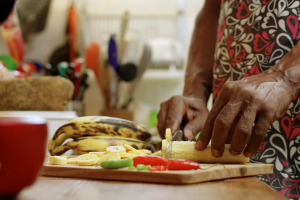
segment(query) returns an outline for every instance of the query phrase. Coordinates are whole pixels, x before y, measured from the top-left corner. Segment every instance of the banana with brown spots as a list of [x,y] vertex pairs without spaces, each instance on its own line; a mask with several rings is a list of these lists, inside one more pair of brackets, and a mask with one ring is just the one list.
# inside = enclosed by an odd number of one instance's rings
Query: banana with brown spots
[[49,141],[48,146],[48,151],[52,152],[54,148],[59,146],[63,144],[67,138],[71,138],[75,139],[84,136],[107,136],[118,137],[131,138],[143,141],[147,141],[150,139],[151,135],[146,127],[141,124],[126,120],[118,118],[101,116],[87,116],[75,118],[67,122],[57,130],[53,136]]

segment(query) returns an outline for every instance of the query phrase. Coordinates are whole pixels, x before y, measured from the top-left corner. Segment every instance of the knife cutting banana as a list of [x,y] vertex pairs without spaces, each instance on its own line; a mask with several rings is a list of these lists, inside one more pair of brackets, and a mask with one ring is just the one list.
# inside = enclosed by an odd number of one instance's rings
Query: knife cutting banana
[[[171,141],[172,137],[171,130],[167,128],[166,133],[166,139],[162,141],[162,149],[163,157],[166,158],[184,159],[189,160],[195,161],[201,163],[244,163],[249,162],[249,158],[244,156],[243,154],[237,155],[233,155],[229,152],[230,144],[225,144],[225,147],[223,156],[218,158],[214,157],[211,153],[211,147],[209,144],[204,150],[200,151],[196,150],[195,146],[196,142],[192,141]],[[172,144],[167,147],[167,146],[170,141]]]

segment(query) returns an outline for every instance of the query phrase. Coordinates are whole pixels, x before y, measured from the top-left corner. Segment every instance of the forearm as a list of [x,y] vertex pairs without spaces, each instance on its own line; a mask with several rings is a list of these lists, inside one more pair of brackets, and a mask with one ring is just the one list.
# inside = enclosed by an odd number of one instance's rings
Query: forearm
[[220,3],[216,2],[213,0],[207,0],[202,10],[197,17],[189,51],[188,61],[187,66],[185,78],[185,84],[183,94],[185,96],[189,96],[202,99],[207,102],[211,91],[212,85],[212,80],[213,66],[215,45],[217,33],[219,12],[220,7]]
[[275,74],[278,79],[281,79],[289,85],[291,89],[290,93],[293,97],[298,93],[300,92],[300,56],[299,58],[300,52],[300,43],[297,44],[297,45],[293,47],[291,51],[286,54],[278,63],[263,73],[270,74]]

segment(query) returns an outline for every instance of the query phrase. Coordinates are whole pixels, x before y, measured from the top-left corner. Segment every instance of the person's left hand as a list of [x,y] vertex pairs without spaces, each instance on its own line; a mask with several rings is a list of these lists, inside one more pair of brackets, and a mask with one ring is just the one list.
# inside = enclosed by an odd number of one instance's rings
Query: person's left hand
[[[231,154],[237,155],[243,152],[246,157],[251,157],[256,153],[267,132],[269,126],[286,112],[294,96],[293,92],[292,84],[287,81],[282,74],[276,73],[269,70],[261,74],[248,77],[238,81],[232,81],[225,84],[219,94],[214,105],[207,118],[204,126],[197,141],[196,146],[196,150],[204,150],[211,139],[212,152],[213,156],[220,157],[223,155],[225,142],[231,131],[233,133],[230,150]],[[245,149],[246,144],[251,132],[252,130],[252,135],[250,141]]]

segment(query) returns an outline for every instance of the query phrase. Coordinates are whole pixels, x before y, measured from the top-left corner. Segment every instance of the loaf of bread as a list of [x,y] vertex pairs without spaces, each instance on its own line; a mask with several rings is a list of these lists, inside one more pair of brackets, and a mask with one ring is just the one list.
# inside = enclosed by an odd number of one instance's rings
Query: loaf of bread
[[46,76],[42,77],[38,77],[18,78],[4,81],[0,81],[0,110],[30,110],[53,111],[63,111],[67,109],[67,104],[69,99],[71,99],[74,89],[73,83],[69,80],[65,78],[57,76]]

